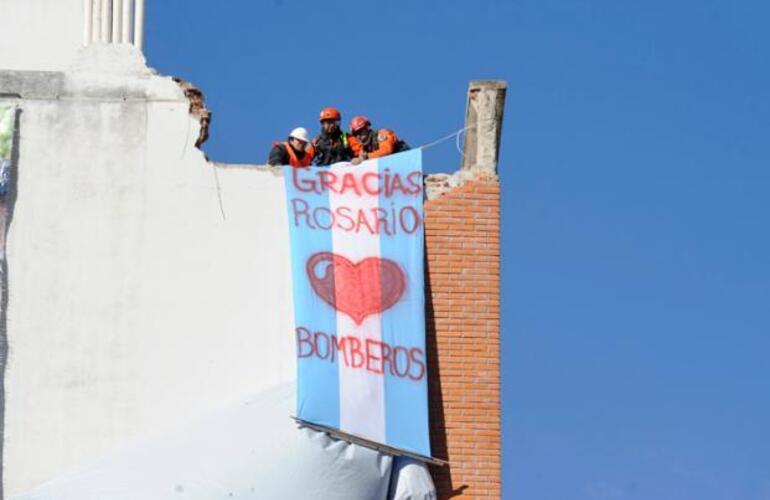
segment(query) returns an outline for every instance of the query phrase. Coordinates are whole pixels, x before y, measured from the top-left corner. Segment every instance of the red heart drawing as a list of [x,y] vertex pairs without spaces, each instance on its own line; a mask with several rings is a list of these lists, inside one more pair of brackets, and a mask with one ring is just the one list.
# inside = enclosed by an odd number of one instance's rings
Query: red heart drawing
[[[374,257],[369,257],[355,263],[340,255],[329,252],[319,252],[309,258],[306,268],[312,288],[321,299],[337,310],[351,317],[356,324],[360,325],[367,316],[382,312],[394,306],[403,295],[406,285],[406,276],[398,264],[391,260]],[[317,267],[322,264],[327,265],[320,277],[317,273]]]

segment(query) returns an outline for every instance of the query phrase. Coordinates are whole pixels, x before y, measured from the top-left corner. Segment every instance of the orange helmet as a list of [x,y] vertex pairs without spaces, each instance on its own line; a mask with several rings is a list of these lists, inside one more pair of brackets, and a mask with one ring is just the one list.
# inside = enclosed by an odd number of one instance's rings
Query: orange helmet
[[341,116],[340,112],[335,108],[331,107],[327,107],[322,110],[320,114],[320,121],[327,120],[340,120]]
[[366,116],[356,116],[351,119],[350,125],[350,132],[353,134],[365,127],[372,125],[369,120]]

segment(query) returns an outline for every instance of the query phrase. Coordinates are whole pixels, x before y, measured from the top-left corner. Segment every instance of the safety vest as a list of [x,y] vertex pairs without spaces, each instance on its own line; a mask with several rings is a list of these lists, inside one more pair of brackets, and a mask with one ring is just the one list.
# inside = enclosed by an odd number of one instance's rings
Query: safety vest
[[298,158],[292,146],[288,142],[284,142],[283,144],[288,154],[290,161],[290,166],[295,167],[306,167],[311,165],[312,161],[312,154],[306,151],[306,152],[302,159]]

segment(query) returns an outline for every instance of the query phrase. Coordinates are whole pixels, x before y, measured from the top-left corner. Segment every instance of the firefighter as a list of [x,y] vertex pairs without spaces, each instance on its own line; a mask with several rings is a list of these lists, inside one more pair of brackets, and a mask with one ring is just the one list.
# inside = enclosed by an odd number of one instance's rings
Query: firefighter
[[313,151],[309,144],[308,133],[305,128],[299,127],[292,130],[286,142],[279,143],[279,142],[274,143],[272,149],[269,154],[268,165],[290,165],[293,167],[306,167],[311,165],[313,157]]
[[354,155],[349,143],[349,136],[340,128],[341,114],[337,109],[329,107],[322,110],[320,114],[321,131],[320,135],[313,139],[312,144],[314,152],[314,164],[320,166],[327,166],[337,162],[350,161]]
[[385,128],[379,129],[376,133],[372,130],[370,120],[364,116],[355,116],[350,123],[350,143],[355,157],[352,162],[356,165],[367,159],[374,158],[378,158],[410,149],[406,143],[398,138],[394,132]]

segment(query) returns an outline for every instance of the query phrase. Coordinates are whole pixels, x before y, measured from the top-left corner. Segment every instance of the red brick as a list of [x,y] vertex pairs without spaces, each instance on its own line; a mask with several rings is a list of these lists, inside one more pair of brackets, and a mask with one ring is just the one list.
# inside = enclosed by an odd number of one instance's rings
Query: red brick
[[448,467],[431,467],[439,498],[500,499],[500,379],[499,338],[500,202],[499,184],[493,181],[469,182],[437,199],[426,202],[426,248],[427,260],[426,281],[429,286],[428,339],[429,380],[432,441],[434,456],[451,462]]

